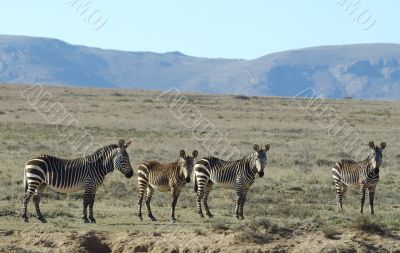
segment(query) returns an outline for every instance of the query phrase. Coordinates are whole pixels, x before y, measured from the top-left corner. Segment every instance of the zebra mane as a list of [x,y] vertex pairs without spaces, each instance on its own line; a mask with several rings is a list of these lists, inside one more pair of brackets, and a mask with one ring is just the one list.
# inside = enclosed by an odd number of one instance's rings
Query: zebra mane
[[256,153],[257,152],[252,152],[250,153],[245,155],[241,160],[248,159],[253,159],[255,157]]
[[98,156],[114,149],[118,148],[118,145],[114,144],[110,144],[112,145],[109,145],[99,148],[92,153],[86,156],[87,157],[89,157]]

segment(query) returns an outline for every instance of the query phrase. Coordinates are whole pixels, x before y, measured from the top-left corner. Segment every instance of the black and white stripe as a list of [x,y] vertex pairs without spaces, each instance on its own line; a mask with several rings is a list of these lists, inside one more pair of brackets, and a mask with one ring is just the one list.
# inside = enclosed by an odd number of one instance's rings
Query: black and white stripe
[[191,156],[186,154],[184,150],[180,150],[180,156],[176,162],[166,164],[162,164],[156,161],[146,161],[141,164],[138,169],[138,184],[139,188],[138,205],[138,216],[141,221],[142,219],[142,203],[146,194],[146,201],[145,199],[148,215],[152,221],[156,221],[156,219],[152,213],[150,205],[151,199],[155,189],[162,192],[169,191],[171,196],[171,222],[176,222],[175,213],[175,209],[179,195],[186,183],[189,183],[193,168],[193,160],[198,156],[198,151],[194,150]]
[[[75,159],[63,159],[47,155],[38,156],[28,161],[25,167],[24,174],[25,194],[23,204],[22,216],[26,222],[28,222],[27,209],[27,205],[32,195],[38,219],[43,222],[46,222],[40,211],[39,205],[42,191],[47,185],[56,192],[65,193],[69,193],[84,190],[83,207],[83,215],[82,219],[86,223],[90,222],[95,223],[93,215],[93,206],[97,187],[102,183],[106,175],[116,169],[124,174],[127,178],[133,177],[133,172],[126,149],[130,145],[130,141],[126,143],[121,139],[118,145],[111,145],[101,148],[89,156]],[[87,217],[87,207],[89,207],[89,220]]]
[[350,160],[343,160],[337,163],[332,169],[332,175],[335,183],[337,204],[337,208],[339,212],[342,210],[342,200],[348,186],[356,186],[361,188],[360,199],[361,197],[361,213],[363,213],[363,208],[365,201],[366,188],[368,189],[371,209],[371,214],[374,214],[374,195],[376,186],[379,180],[379,172],[383,157],[382,151],[385,149],[387,143],[383,142],[379,146],[375,146],[374,142],[370,141],[369,146],[371,149],[371,153],[364,161],[357,162]]
[[264,174],[264,170],[267,159],[267,152],[270,148],[269,144],[265,146],[265,148],[260,149],[256,143],[254,147],[255,152],[248,155],[237,161],[225,161],[215,157],[206,157],[199,160],[194,166],[195,180],[195,190],[197,193],[196,201],[197,205],[197,212],[202,217],[204,217],[202,212],[201,201],[202,199],[207,216],[212,217],[208,205],[208,196],[214,184],[224,188],[234,189],[236,190],[237,198],[235,212],[238,219],[244,219],[243,209],[246,199],[247,192],[248,192],[255,179],[255,175],[258,173],[261,178]]

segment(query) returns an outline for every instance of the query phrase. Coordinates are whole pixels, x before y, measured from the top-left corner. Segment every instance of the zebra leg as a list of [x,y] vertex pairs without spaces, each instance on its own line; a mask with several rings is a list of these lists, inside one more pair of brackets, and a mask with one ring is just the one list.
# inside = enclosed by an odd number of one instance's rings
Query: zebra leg
[[237,197],[236,206],[235,210],[236,218],[240,220],[241,219],[243,218],[243,214],[241,210],[243,199],[243,187],[239,184],[237,184],[236,189]]
[[235,208],[235,214],[237,219],[239,219],[239,206],[240,204],[239,199],[240,201],[239,196],[236,201]]
[[151,199],[154,192],[154,189],[152,187],[148,186],[147,188],[146,201],[145,200],[148,214],[148,217],[153,221],[157,221],[157,220],[152,213],[150,205]]
[[365,201],[366,187],[363,185],[361,188],[361,197],[360,195],[361,199],[361,208],[360,213],[363,214],[363,208]]
[[176,222],[175,213],[175,209],[179,195],[180,195],[180,190],[173,187],[171,187],[171,197],[172,201],[171,208],[171,223],[175,223]]
[[198,186],[196,196],[196,212],[201,216],[199,217],[204,218],[204,216],[202,210],[201,201],[203,200],[204,196],[205,189],[204,185],[207,183],[199,179],[199,177],[197,177],[197,184]]
[[37,216],[37,217],[42,223],[46,223],[47,222],[45,218],[42,215],[40,208],[40,203],[41,195],[43,191],[44,187],[45,189],[45,185],[43,182],[36,191],[33,197],[33,201],[34,203]]
[[196,211],[200,216],[202,219],[204,216],[202,210],[201,204],[201,200],[202,200],[204,195],[203,192],[198,190],[196,197]]
[[87,208],[90,202],[91,196],[92,194],[88,192],[85,191],[84,193],[83,200],[83,214],[82,219],[84,223],[90,223],[90,221],[87,217]]
[[139,185],[140,189],[139,187],[138,203],[138,210],[137,215],[139,219],[139,220],[143,220],[142,215],[142,205],[144,197],[146,192],[146,188],[147,186],[142,187],[140,186]]
[[206,187],[204,195],[203,204],[204,202],[204,208],[206,212],[206,215],[210,218],[214,217],[213,216],[210,211],[209,209],[208,202],[208,197],[212,189],[212,183],[209,182]]
[[89,203],[88,207],[89,205],[89,217],[90,223],[96,223],[96,221],[93,215],[93,209],[95,198],[95,194],[92,194],[90,197]]
[[374,192],[375,194],[374,190],[376,189],[369,189],[369,202],[371,210],[371,214],[373,215],[375,214],[374,211]]
[[340,212],[342,211],[343,207],[343,196],[346,191],[347,187],[339,181],[335,181],[336,194],[337,206],[337,211]]
[[239,207],[239,217],[242,221],[244,218],[244,212],[243,214],[244,205],[246,201],[247,190],[246,192],[245,190],[242,194],[242,195]]
[[23,201],[22,216],[23,217],[25,222],[28,222],[27,210],[27,206],[30,199],[36,191],[39,185],[35,184],[32,183],[28,185],[27,190],[25,193]]

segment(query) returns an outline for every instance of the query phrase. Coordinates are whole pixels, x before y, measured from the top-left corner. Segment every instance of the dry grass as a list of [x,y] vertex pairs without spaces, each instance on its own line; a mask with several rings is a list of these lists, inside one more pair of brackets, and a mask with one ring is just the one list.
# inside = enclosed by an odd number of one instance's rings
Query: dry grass
[[[205,118],[209,119],[243,155],[251,152],[254,142],[262,145],[271,144],[265,176],[256,180],[249,194],[245,209],[245,222],[238,222],[233,216],[235,192],[223,189],[215,189],[211,192],[209,204],[215,219],[201,219],[195,213],[195,199],[192,184],[188,185],[179,198],[176,212],[178,225],[162,227],[169,222],[169,194],[156,192],[152,202],[154,215],[160,220],[155,225],[148,220],[139,223],[136,218],[137,178],[127,179],[117,171],[108,176],[96,193],[95,214],[98,224],[90,226],[81,224],[81,193],[66,195],[58,194],[46,189],[42,204],[42,211],[49,223],[42,226],[51,231],[81,231],[89,228],[100,231],[117,232],[129,230],[133,233],[143,232],[167,234],[177,230],[202,236],[210,231],[222,231],[234,234],[236,239],[258,244],[268,244],[303,233],[322,231],[328,239],[335,231],[352,230],[375,231],[375,227],[355,220],[359,207],[359,190],[349,189],[344,200],[344,213],[338,214],[336,210],[335,196],[331,175],[331,164],[343,158],[353,158],[344,152],[343,147],[331,136],[327,129],[322,128],[302,109],[292,99],[259,97],[246,98],[229,96],[188,94],[189,103],[199,110]],[[103,145],[114,143],[120,138],[132,138],[134,143],[128,152],[135,170],[142,160],[155,159],[164,162],[176,160],[181,148],[189,152],[198,148],[200,158],[210,154],[201,141],[193,137],[197,133],[179,123],[157,100],[158,92],[47,87],[55,102],[60,102],[88,133]],[[77,152],[58,131],[60,126],[48,123],[20,94],[27,86],[14,86],[2,85],[0,89],[0,143],[0,223],[3,230],[23,230],[25,226],[19,216],[23,193],[22,181],[24,164],[30,157],[43,153],[69,158],[77,157]],[[400,102],[344,100],[329,100],[329,104],[348,122],[366,143],[370,140],[387,142],[380,180],[376,192],[375,210],[377,215],[369,221],[395,233],[400,230],[399,210],[400,196],[394,191],[400,183],[399,159],[400,141],[398,126],[400,119]],[[34,206],[30,202],[29,211],[34,217]],[[30,224],[38,224],[37,220],[32,216]],[[238,225],[241,231],[235,229]]]

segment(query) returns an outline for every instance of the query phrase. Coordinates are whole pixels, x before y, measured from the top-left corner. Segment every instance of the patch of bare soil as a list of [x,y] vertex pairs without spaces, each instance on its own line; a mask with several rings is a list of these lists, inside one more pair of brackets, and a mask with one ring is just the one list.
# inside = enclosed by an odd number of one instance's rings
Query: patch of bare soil
[[271,227],[253,230],[253,228],[227,231],[198,233],[166,232],[149,233],[133,232],[110,233],[106,232],[55,232],[51,233],[37,232],[0,231],[0,252],[20,253],[25,252],[91,252],[102,253],[115,252],[119,253],[132,252],[259,252],[323,252],[327,253],[342,252],[400,252],[400,238],[398,234],[385,235],[357,232],[349,232],[339,233],[328,240],[322,232],[303,228],[295,229]]

